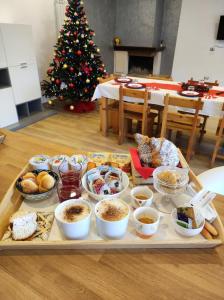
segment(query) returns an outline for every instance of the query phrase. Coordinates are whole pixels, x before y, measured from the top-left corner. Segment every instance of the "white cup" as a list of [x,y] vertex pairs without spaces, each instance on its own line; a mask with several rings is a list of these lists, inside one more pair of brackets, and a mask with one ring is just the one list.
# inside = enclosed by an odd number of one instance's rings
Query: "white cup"
[[[123,201],[119,199],[105,199],[98,202],[95,207],[96,225],[98,234],[103,238],[114,239],[121,239],[125,234],[127,230],[128,223],[130,211],[129,206]],[[116,221],[109,221],[102,218],[99,213],[99,206],[103,204],[103,202],[112,202],[114,201],[119,201],[126,206],[128,212],[126,216],[120,220]]]
[[[158,229],[160,220],[160,216],[158,212],[158,211],[153,208],[149,207],[140,207],[136,209],[133,214],[135,228],[136,230],[138,235],[143,238],[147,238],[156,233]],[[142,217],[149,217],[153,219],[154,221],[154,223],[148,224],[143,223],[139,221],[139,217],[140,219]]]
[[[134,206],[137,207],[147,207],[151,205],[152,203],[153,197],[153,193],[151,189],[146,186],[136,186],[138,187],[134,187],[131,191],[131,197],[133,201]],[[140,194],[139,195],[141,194],[146,196],[147,198],[148,199],[144,200],[136,198],[136,195]]]
[[[83,239],[87,236],[89,232],[90,226],[91,209],[90,204],[86,201],[82,199],[73,199],[62,202],[58,205],[55,210],[55,217],[58,225],[60,229],[66,238],[71,239]],[[73,205],[77,205],[78,204],[82,204],[88,206],[90,213],[85,218],[78,221],[70,222],[68,222],[62,218],[62,214],[65,208]]]

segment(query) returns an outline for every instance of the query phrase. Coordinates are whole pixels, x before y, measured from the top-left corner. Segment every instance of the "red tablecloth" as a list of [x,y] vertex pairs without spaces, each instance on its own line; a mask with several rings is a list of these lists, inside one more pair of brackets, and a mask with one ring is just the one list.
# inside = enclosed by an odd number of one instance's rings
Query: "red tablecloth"
[[[146,86],[144,87],[149,87],[161,89],[172,90],[179,92],[183,90],[182,89],[181,85],[174,84],[170,83],[169,84],[165,83],[142,83]],[[204,93],[205,95],[209,95],[219,97],[224,97],[224,89],[222,94],[217,94],[219,95],[215,94],[221,92],[218,90],[212,89],[211,91],[210,89],[208,93]]]

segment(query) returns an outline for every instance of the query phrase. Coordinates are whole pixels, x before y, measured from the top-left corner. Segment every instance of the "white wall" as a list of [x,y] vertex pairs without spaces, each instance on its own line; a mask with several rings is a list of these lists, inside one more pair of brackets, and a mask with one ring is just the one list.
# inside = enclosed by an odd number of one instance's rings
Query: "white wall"
[[54,0],[0,0],[0,23],[10,23],[27,24],[32,25],[33,37],[34,44],[40,78],[41,80],[46,78],[46,71],[48,67],[49,63],[53,56],[53,46],[56,42],[56,32],[55,13]]
[[[175,52],[172,73],[173,79],[180,81],[184,81],[192,77],[196,79],[203,79],[205,75],[209,77],[209,81],[218,80],[224,85],[224,43],[216,40],[218,26],[220,15],[224,15],[224,0],[183,0],[182,5],[178,33]],[[208,50],[215,45],[221,45],[223,48],[215,48],[214,53]]]

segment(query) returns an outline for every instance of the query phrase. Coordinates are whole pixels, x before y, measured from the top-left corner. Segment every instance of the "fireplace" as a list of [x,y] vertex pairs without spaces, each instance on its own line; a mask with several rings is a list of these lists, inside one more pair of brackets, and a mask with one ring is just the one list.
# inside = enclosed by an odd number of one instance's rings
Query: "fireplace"
[[133,75],[148,75],[153,73],[153,62],[154,58],[153,57],[141,56],[134,56],[130,55],[129,57],[128,66],[128,74]]
[[161,53],[164,49],[164,47],[158,47],[160,48],[152,47],[146,47],[124,46],[120,45],[118,46],[114,46],[114,73],[119,74],[125,74],[136,75],[136,76],[140,75],[144,76],[150,74],[160,74],[161,57]]

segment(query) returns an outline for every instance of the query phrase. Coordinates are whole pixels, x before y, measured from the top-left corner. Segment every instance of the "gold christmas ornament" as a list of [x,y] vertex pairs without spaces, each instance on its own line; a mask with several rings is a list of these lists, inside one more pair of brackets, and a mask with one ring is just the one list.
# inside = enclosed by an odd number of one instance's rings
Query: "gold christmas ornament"
[[98,47],[96,50],[99,54],[100,50]]
[[52,76],[51,81],[53,82],[55,80]]
[[87,77],[86,82],[86,83],[90,83],[90,81]]
[[81,0],[80,5],[83,5],[83,1],[82,2]]
[[71,106],[69,107],[71,111],[74,110],[74,106],[73,105],[69,105]]
[[53,104],[53,101],[52,100],[48,100],[48,104],[51,105]]
[[69,66],[66,64],[65,64],[63,65],[63,69],[65,69]]
[[77,19],[76,24],[77,25],[79,25],[79,21]]

